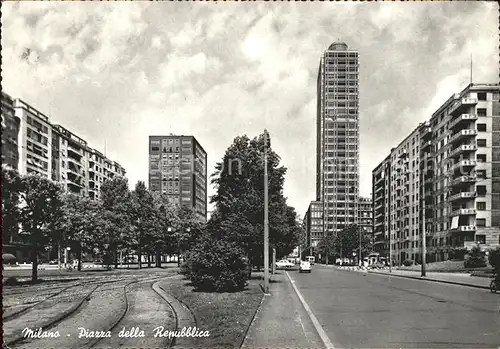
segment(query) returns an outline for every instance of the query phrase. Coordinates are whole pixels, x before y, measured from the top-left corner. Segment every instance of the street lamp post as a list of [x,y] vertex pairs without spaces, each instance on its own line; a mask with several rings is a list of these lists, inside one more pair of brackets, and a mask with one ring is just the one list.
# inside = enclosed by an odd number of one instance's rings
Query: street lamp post
[[264,293],[269,293],[269,231],[268,208],[268,177],[267,154],[267,149],[270,144],[269,136],[267,130],[264,130]]

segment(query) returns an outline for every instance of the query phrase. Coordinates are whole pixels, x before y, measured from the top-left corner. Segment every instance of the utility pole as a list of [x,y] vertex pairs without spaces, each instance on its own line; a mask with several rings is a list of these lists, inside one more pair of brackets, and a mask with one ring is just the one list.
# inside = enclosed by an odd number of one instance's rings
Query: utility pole
[[58,245],[58,270],[61,271],[61,243],[59,240]]
[[272,274],[275,274],[275,270],[276,258],[276,250],[277,249],[273,248],[273,254],[272,269]]
[[426,276],[426,236],[425,215],[425,197],[422,202],[423,202],[422,209],[422,236],[421,251],[422,255],[421,272],[421,276],[424,277]]
[[359,263],[358,263],[361,268],[362,265],[362,257],[361,253],[362,249],[361,237],[362,239],[361,227],[359,226],[357,226],[357,228],[359,231],[359,255],[358,257]]
[[391,190],[392,183],[391,176],[390,165],[386,165],[386,169],[387,173],[385,175],[388,182],[388,193],[389,197],[388,204],[388,210],[387,210],[389,215],[388,218],[388,222],[389,242],[389,271],[392,272],[392,242],[391,217],[392,213],[391,200],[392,191]]
[[267,152],[268,144],[270,147],[270,142],[267,130],[264,130],[264,293],[267,294],[269,293],[269,231],[268,208],[268,173],[267,156]]

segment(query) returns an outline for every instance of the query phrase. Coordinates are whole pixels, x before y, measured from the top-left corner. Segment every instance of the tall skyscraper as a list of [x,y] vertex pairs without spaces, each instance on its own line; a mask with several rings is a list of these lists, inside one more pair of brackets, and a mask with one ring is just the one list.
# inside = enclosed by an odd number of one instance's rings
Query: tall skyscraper
[[323,234],[336,234],[349,225],[357,223],[359,194],[359,105],[358,52],[354,50],[349,50],[345,43],[333,43],[323,54],[320,61],[317,84],[317,201],[322,201],[323,209]]
[[171,202],[181,205],[192,207],[199,216],[201,220],[206,221],[207,217],[207,154],[194,136],[174,135],[172,134],[168,136],[149,136],[149,190],[165,194]]

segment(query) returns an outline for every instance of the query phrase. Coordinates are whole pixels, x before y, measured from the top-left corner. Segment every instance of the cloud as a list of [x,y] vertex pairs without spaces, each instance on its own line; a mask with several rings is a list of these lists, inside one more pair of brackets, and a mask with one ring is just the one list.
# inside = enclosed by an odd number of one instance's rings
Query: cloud
[[469,81],[470,52],[474,55],[474,82],[494,82],[498,80],[497,6],[483,2],[403,3],[246,3],[230,4],[162,2],[84,3],[43,2],[7,2],[2,5],[2,88],[10,94],[21,98],[86,139],[90,145],[102,149],[106,139],[108,155],[125,166],[132,186],[139,180],[147,181],[147,139],[150,134],[193,134],[208,152],[209,174],[234,138],[245,133],[253,138],[267,128],[273,138],[273,146],[288,169],[284,193],[300,214],[305,213],[310,200],[315,200],[316,140],[316,81],[320,54],[334,41],[341,40],[360,52],[360,90],[361,194],[368,195],[371,190],[371,170],[410,132],[452,94],[461,90]]

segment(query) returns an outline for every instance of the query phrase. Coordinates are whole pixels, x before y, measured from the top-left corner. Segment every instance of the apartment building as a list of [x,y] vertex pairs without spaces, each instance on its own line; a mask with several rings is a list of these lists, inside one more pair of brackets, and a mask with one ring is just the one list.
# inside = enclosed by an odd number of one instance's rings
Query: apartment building
[[419,218],[420,188],[420,142],[421,128],[427,127],[426,124],[421,124],[395,148],[391,149],[390,192],[390,201],[389,210],[390,230],[393,254],[392,260],[400,264],[407,259],[418,260],[420,232],[419,230],[420,224]]
[[432,184],[423,187],[425,209],[423,213],[425,217],[428,247],[431,258],[442,260],[447,258],[451,248],[470,248],[477,245],[484,247],[500,246],[500,84],[470,84],[461,92],[450,97],[432,116],[430,123],[433,138],[422,143],[422,155],[424,159],[421,167],[425,168],[428,175],[433,177]]
[[201,220],[206,221],[207,217],[207,154],[194,136],[176,135],[171,134],[167,136],[149,136],[149,189],[154,192],[158,192],[166,195],[171,202],[180,205],[192,207],[199,216]]
[[372,171],[375,250],[383,255],[389,254],[387,241],[388,237],[392,243],[392,259],[396,264],[408,259],[421,261],[421,249],[425,230],[428,261],[447,260],[455,249],[469,249],[474,246],[493,247],[500,245],[500,86],[495,84],[470,84],[461,92],[450,97],[432,116],[429,121],[418,126],[403,142],[391,150],[390,155]]
[[391,225],[389,208],[391,205],[390,199],[391,167],[391,155],[388,155],[372,172],[372,191],[373,199],[372,203],[373,209],[373,238],[374,252],[379,253],[379,256],[388,257],[389,249],[389,234]]
[[373,238],[373,212],[372,207],[373,203],[371,197],[360,197],[358,205],[358,224],[364,236],[369,238],[371,242]]
[[318,201],[311,201],[309,205],[308,209],[304,218],[304,226],[306,231],[306,235],[307,245],[312,248],[316,247],[323,236],[323,206],[322,202]]
[[19,145],[19,158],[18,167],[20,175],[31,174],[37,174],[61,183],[66,191],[78,195],[97,199],[100,195],[100,185],[106,180],[118,176],[125,176],[125,169],[118,163],[109,159],[98,151],[90,147],[86,141],[62,126],[50,123],[49,117],[20,99],[15,99],[14,104],[15,114],[20,120]]
[[358,52],[349,48],[345,43],[333,43],[323,54],[320,61],[317,84],[317,150],[316,201],[323,203],[323,225],[322,234],[336,234],[349,225],[357,222],[359,189],[359,76]]
[[99,199],[101,186],[107,179],[112,179],[116,176],[125,176],[125,169],[118,163],[109,159],[97,150],[88,146],[87,142],[61,125],[53,125],[52,132],[52,179],[61,182],[67,191],[77,195],[89,197],[92,199]]
[[17,169],[19,160],[18,140],[20,127],[20,119],[15,115],[14,106],[14,100],[6,93],[2,92],[1,101],[1,128],[2,132],[1,136],[2,148],[2,154],[1,163],[13,169]]

